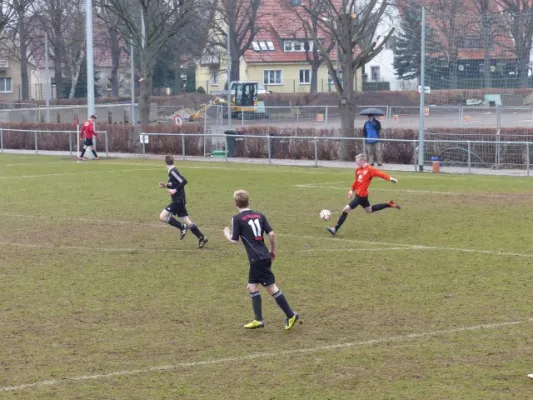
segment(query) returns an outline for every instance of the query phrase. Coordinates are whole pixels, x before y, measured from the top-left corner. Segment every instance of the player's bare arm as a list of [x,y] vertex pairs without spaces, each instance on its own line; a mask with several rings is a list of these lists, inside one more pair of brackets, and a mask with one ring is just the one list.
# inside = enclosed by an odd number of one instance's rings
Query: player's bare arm
[[276,237],[274,231],[273,231],[268,234],[268,235],[270,243],[270,248],[271,246],[270,253],[272,261],[274,261],[276,257]]
[[229,227],[225,227],[223,232],[225,237],[230,243],[236,244],[239,242],[232,239],[232,233]]

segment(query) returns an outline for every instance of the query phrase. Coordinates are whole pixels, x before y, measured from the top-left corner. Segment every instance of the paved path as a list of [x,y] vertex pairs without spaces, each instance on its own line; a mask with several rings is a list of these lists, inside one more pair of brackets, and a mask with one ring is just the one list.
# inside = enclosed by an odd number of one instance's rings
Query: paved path
[[[262,165],[274,165],[291,166],[308,167],[343,168],[354,169],[354,162],[332,161],[319,161],[316,165],[314,160],[302,160],[272,159],[269,163],[269,159],[233,158],[219,158],[188,156],[184,158],[181,156],[176,156],[176,160],[180,160],[202,162],[209,162],[239,164],[240,163]],[[471,170],[465,167],[441,167],[441,173],[460,174],[494,175],[503,176],[532,176],[533,172],[524,170],[510,169],[471,168]],[[162,159],[162,155],[146,155],[130,153],[109,153],[109,158],[136,159]],[[381,168],[388,171],[414,172],[416,168],[412,165],[392,164],[386,164]],[[38,155],[61,156],[70,156],[70,152],[66,151],[39,151]],[[15,150],[5,149],[3,154],[36,155],[35,151],[27,150]],[[426,166],[426,172],[430,172],[432,167]],[[107,158],[103,155],[102,159]]]

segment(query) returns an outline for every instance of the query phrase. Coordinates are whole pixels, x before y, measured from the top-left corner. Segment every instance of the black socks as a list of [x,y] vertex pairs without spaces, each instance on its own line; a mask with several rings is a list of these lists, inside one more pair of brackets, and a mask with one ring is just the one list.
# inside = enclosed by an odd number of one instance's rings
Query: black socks
[[287,300],[283,293],[279,289],[278,292],[277,292],[272,295],[278,305],[283,311],[286,314],[287,318],[291,318],[295,315],[293,311],[289,305]]
[[189,229],[198,239],[202,239],[205,237],[199,229],[196,224],[191,224],[189,228]]
[[255,315],[255,320],[258,321],[263,321],[262,312],[262,302],[259,290],[255,292],[249,294],[252,301],[253,310]]
[[373,213],[379,211],[384,210],[382,209],[390,208],[389,204],[385,203],[380,203],[382,204],[377,204],[372,206],[372,211]]
[[183,230],[185,226],[180,222],[173,217],[171,216],[169,216],[166,222],[170,225],[180,230]]
[[347,219],[348,213],[344,212],[343,212],[339,218],[339,219],[335,227],[335,231],[338,231],[345,221]]

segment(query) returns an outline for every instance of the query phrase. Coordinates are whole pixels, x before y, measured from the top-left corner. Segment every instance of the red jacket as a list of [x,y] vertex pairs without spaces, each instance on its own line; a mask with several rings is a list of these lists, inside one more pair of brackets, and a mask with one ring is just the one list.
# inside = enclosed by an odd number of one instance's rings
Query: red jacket
[[93,121],[89,119],[85,122],[81,131],[81,136],[86,138],[87,139],[91,140],[94,136],[98,137],[98,135],[95,131],[94,129],[94,125]]
[[390,181],[391,177],[384,172],[367,164],[364,168],[357,168],[355,171],[355,180],[352,185],[351,189],[356,192],[357,196],[362,197],[368,197],[369,191],[368,191],[371,181],[373,177],[379,177],[385,180]]

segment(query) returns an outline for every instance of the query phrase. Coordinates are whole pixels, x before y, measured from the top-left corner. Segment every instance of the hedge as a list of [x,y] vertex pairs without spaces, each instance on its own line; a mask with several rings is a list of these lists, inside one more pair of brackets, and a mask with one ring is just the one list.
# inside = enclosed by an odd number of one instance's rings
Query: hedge
[[[483,128],[469,128],[457,129],[449,128],[436,131],[428,129],[425,136],[427,140],[454,141],[463,141],[463,143],[425,143],[426,157],[439,156],[447,162],[461,164],[466,163],[468,155],[464,141],[471,140],[472,162],[485,165],[494,164],[497,153],[501,164],[519,165],[525,164],[527,157],[524,145],[512,145],[512,142],[531,141],[530,151],[533,150],[533,130],[526,128],[502,128],[498,139],[493,129]],[[255,138],[245,138],[236,141],[237,156],[249,158],[268,158],[268,143],[270,142],[271,157],[282,159],[315,159],[315,139],[296,139],[300,137],[316,138],[318,160],[335,160],[339,159],[340,140],[324,139],[341,136],[339,129],[302,129],[254,126],[241,129],[237,133],[260,136]],[[38,133],[38,146],[40,150],[54,150],[67,151],[72,147],[75,152],[76,134],[71,124],[0,124],[2,132],[4,148],[35,150],[35,130],[72,131],[69,143],[69,133]],[[187,124],[181,127],[170,125],[147,125],[142,130],[148,133],[184,133],[192,136],[151,136],[145,150],[153,154],[182,153],[185,144],[185,154],[191,156],[204,156],[204,148],[209,154],[216,145],[212,138],[202,136],[203,126],[195,124]],[[385,163],[411,164],[416,156],[416,141],[419,135],[415,129],[384,129],[382,137],[392,139],[403,139],[409,142],[384,142],[383,146]],[[142,149],[131,125],[109,124],[99,124],[97,129],[107,131],[109,152],[140,153]],[[363,143],[359,140],[349,144],[352,156],[363,151]],[[501,144],[483,144],[478,141],[496,141],[501,139]],[[98,148],[103,151],[103,141],[99,140]],[[17,132],[12,129],[30,130],[26,133]]]

